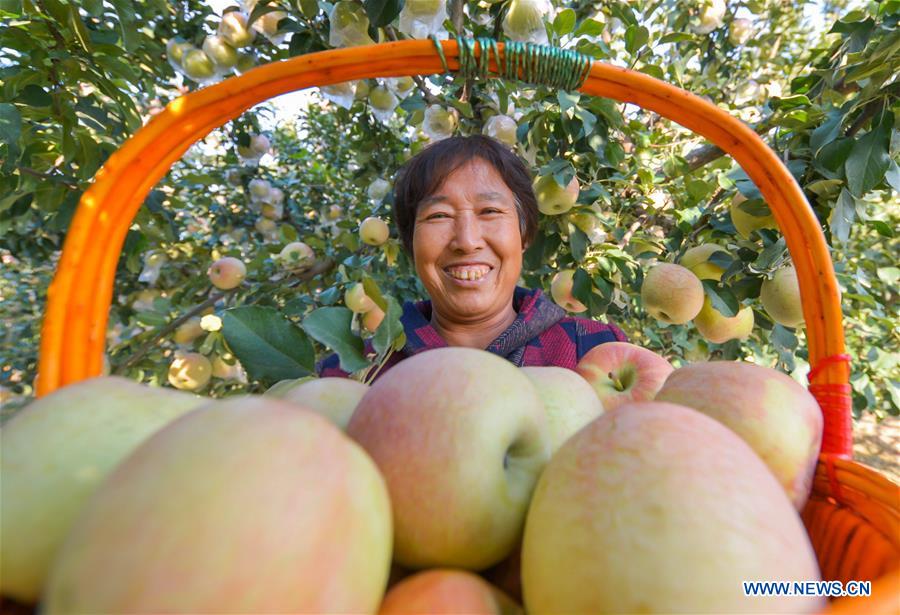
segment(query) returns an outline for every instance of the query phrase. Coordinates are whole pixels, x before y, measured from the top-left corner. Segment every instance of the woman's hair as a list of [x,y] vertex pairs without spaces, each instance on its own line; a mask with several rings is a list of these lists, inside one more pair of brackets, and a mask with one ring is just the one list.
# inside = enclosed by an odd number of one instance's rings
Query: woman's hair
[[538,207],[532,184],[532,177],[526,164],[506,146],[490,137],[482,135],[448,137],[430,145],[413,157],[398,171],[394,186],[394,218],[404,250],[412,259],[413,255],[413,235],[417,209],[420,202],[433,194],[450,174],[465,163],[477,157],[491,165],[502,178],[513,194],[518,216],[521,235],[525,248],[531,244],[537,232],[538,222]]

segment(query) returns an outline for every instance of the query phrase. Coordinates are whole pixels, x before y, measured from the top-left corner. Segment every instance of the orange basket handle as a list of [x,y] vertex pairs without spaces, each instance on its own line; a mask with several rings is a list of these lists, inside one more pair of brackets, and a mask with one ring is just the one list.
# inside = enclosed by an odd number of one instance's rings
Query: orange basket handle
[[[317,52],[265,65],[174,100],[107,160],[81,199],[64,244],[61,260],[48,293],[48,304],[42,328],[39,365],[38,395],[101,373],[107,323],[119,253],[130,225],[149,191],[194,142],[256,104],[290,91],[365,78],[430,75],[444,71],[444,60],[454,72],[460,69],[460,45],[454,40],[439,41],[443,60],[431,40],[411,40]],[[812,367],[810,388],[825,412],[824,453],[850,455],[850,435],[849,364],[835,358],[845,354],[839,290],[822,229],[802,191],[777,155],[746,125],[718,107],[686,91],[635,71],[594,61],[580,92],[638,105],[678,123],[713,142],[736,160],[762,193],[784,235],[798,275]],[[489,59],[489,72],[499,74],[495,59]],[[485,50],[468,41],[477,57]],[[497,43],[498,56],[504,55],[505,44]]]

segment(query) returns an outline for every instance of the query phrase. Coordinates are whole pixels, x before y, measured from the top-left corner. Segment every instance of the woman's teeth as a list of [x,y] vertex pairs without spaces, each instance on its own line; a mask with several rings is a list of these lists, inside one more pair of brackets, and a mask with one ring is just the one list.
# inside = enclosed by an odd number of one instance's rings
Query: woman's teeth
[[477,280],[482,278],[490,271],[490,267],[481,266],[479,267],[457,267],[449,268],[446,270],[449,275],[455,279],[472,281]]

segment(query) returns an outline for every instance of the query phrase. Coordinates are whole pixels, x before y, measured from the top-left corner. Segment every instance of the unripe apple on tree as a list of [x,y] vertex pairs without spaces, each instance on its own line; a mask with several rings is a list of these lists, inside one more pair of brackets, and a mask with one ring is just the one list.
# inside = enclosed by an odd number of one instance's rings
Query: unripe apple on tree
[[557,215],[567,212],[575,205],[580,192],[580,188],[577,177],[573,177],[565,188],[559,185],[553,175],[546,175],[538,178],[533,185],[538,202],[539,210],[546,215]]
[[254,225],[256,230],[264,235],[271,236],[277,231],[277,225],[275,221],[265,217],[262,217],[257,219]]
[[422,128],[423,132],[432,140],[438,140],[452,136],[458,125],[458,112],[454,109],[448,109],[436,104],[432,104],[426,108]]
[[626,342],[607,342],[598,345],[587,352],[577,364],[576,372],[590,384],[606,410],[611,410],[627,403],[653,400],[674,368],[666,359],[647,349]]
[[198,391],[204,388],[209,382],[212,375],[212,366],[208,358],[199,353],[191,352],[177,355],[170,365],[168,372],[168,381],[175,388],[186,391]]
[[360,226],[359,235],[362,241],[368,245],[379,246],[385,243],[389,236],[389,229],[387,224],[380,218],[372,216],[365,219]]
[[272,11],[263,15],[253,22],[252,28],[264,36],[275,45],[279,45],[284,41],[285,33],[279,33],[279,23],[288,16],[286,12],[282,11]]
[[518,127],[516,122],[513,118],[506,115],[494,115],[488,119],[483,128],[483,133],[508,145],[513,146],[517,143],[517,131]]
[[345,432],[354,411],[369,388],[366,384],[348,378],[326,377],[322,378],[303,379],[295,385],[288,381],[279,382],[264,394],[298,405],[321,415]]
[[698,34],[708,34],[717,29],[723,25],[727,8],[725,0],[704,0],[704,4],[700,12],[699,18],[700,24],[691,26],[692,31]]
[[279,204],[264,203],[261,208],[261,212],[264,217],[274,220],[281,220],[284,216],[283,206]]
[[330,220],[337,220],[341,218],[343,214],[343,208],[339,205],[330,205],[327,211],[326,217]]
[[[413,78],[409,76],[405,76],[403,77],[386,79],[386,84],[388,88],[400,97],[405,97],[412,91],[415,86],[415,82]],[[409,7],[409,2],[405,6]]]
[[573,370],[552,366],[527,366],[520,368],[533,384],[544,406],[546,415],[551,457],[568,439],[585,425],[604,413],[604,406],[592,387],[580,374]]
[[380,85],[370,89],[368,98],[369,102],[373,109],[386,113],[393,112],[399,103],[399,101],[395,94],[386,87]]
[[270,181],[263,179],[257,178],[252,180],[247,184],[252,198],[256,200],[264,200],[268,197],[272,187]]
[[218,28],[218,34],[227,42],[235,48],[241,48],[250,45],[255,37],[255,31],[247,27],[247,16],[241,12],[237,11],[230,11],[222,15]]
[[550,454],[544,407],[528,377],[506,359],[485,351],[461,347],[445,347],[416,354],[400,362],[375,381],[357,407],[348,426],[348,434],[363,446],[378,466],[388,486],[394,515],[394,559],[399,565],[416,568],[442,566],[481,570],[507,557],[519,539],[533,485]]
[[42,604],[47,613],[375,613],[383,595],[391,563],[391,507],[383,480],[368,455],[324,418],[280,400],[255,395],[220,400],[179,418],[149,438],[111,474],[83,510],[53,566]]
[[752,308],[748,306],[742,306],[734,317],[727,317],[713,307],[710,298],[706,296],[703,307],[693,321],[698,331],[707,341],[720,344],[732,340],[747,339],[752,332],[755,320]]
[[733,224],[740,235],[745,239],[749,239],[752,232],[761,229],[777,229],[778,227],[773,215],[757,216],[747,212],[740,208],[740,204],[748,200],[741,193],[737,193],[733,198],[730,207],[730,216]]
[[682,266],[669,263],[659,263],[649,270],[645,276],[641,289],[641,296],[644,309],[654,318],[670,324],[684,324],[695,318],[702,308],[705,294],[702,283],[694,273]]
[[[245,371],[239,361],[232,355],[226,355],[216,354],[211,363],[213,377],[228,381],[236,381],[246,383],[247,379]],[[230,363],[225,360],[227,357],[231,362]]]
[[[623,405],[592,421],[564,444],[543,471],[530,503],[522,550],[522,581],[526,611],[532,613],[656,613],[819,612],[826,602],[821,596],[748,596],[741,590],[747,579],[776,579],[790,583],[821,579],[815,555],[802,522],[767,466],[733,431],[705,415],[674,403],[645,402]],[[704,399],[713,380],[706,379],[690,394],[696,399]]]
[[817,401],[808,390],[790,377],[774,369],[737,361],[715,361],[690,364],[673,372],[657,396],[656,400],[680,404],[694,409],[722,423],[743,439],[767,465],[779,482],[797,510],[802,510],[810,492],[822,438],[823,416]]
[[269,151],[271,147],[271,141],[264,135],[260,134],[250,135],[250,141],[249,145],[251,150],[255,153],[261,156]]
[[796,327],[802,325],[804,321],[799,283],[796,270],[793,265],[788,265],[777,270],[772,278],[763,281],[760,291],[759,299],[766,312],[775,322],[787,327]]
[[365,330],[371,333],[375,333],[385,316],[385,312],[377,305],[375,307],[365,313],[362,318],[362,325]]
[[184,56],[191,50],[197,48],[192,44],[178,37],[168,40],[166,46],[166,51],[167,57],[172,67],[178,70],[183,69]]
[[737,18],[732,21],[729,27],[729,40],[732,44],[737,46],[745,44],[751,37],[753,33],[752,27],[752,23],[749,19],[743,18]]
[[201,326],[201,321],[200,317],[192,317],[180,325],[179,325],[174,334],[173,339],[176,344],[183,346],[189,345],[198,337],[204,333],[204,331]]
[[556,273],[551,282],[551,295],[555,303],[569,312],[578,313],[586,311],[588,308],[572,295],[572,291],[574,284],[573,277],[574,279],[575,269],[566,269]]
[[235,69],[240,75],[255,67],[257,63],[257,57],[251,52],[239,51],[238,56],[238,60]]
[[202,81],[210,78],[215,75],[215,66],[211,58],[202,50],[196,48],[188,51],[184,56],[182,62],[185,75],[196,81]]
[[233,68],[237,64],[238,56],[236,49],[227,43],[222,37],[215,35],[209,35],[203,40],[202,49],[213,62],[220,71]]
[[304,242],[296,241],[284,246],[277,258],[283,268],[290,270],[296,270],[307,269],[315,262],[315,254],[312,248]]
[[378,615],[406,615],[414,613],[464,613],[468,615],[519,615],[524,612],[511,598],[476,574],[462,570],[450,569],[432,569],[409,576],[390,588],[383,600]]
[[360,282],[355,284],[348,289],[345,293],[344,301],[347,308],[356,313],[366,313],[372,310],[376,305],[374,301],[366,294],[363,283]]
[[686,251],[678,263],[684,267],[691,270],[701,280],[707,279],[720,280],[725,270],[721,267],[708,261],[713,254],[721,253],[730,256],[726,249],[716,244],[703,244],[691,248]]
[[386,195],[390,192],[391,184],[382,178],[375,178],[369,185],[367,189],[367,194],[370,200],[374,202],[379,202],[383,200]]
[[542,44],[547,42],[546,29],[544,23],[544,18],[552,18],[553,8],[548,0],[512,0],[502,24],[504,33],[512,40]]
[[375,44],[375,42],[368,34],[370,23],[362,5],[349,0],[342,0],[334,4],[329,16],[329,45],[333,47],[344,47]]
[[243,281],[246,275],[246,266],[241,260],[234,257],[222,257],[213,263],[208,270],[208,276],[212,284],[217,288],[224,290],[230,290],[240,285]]

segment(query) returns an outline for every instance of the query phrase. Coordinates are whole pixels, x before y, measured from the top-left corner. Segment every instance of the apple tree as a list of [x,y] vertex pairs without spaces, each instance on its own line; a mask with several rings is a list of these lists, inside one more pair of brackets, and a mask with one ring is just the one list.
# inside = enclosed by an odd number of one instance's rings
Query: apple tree
[[[379,219],[391,224],[391,182],[399,165],[430,142],[456,134],[487,133],[506,143],[532,167],[542,206],[540,235],[525,254],[522,285],[542,288],[570,310],[621,325],[632,340],[677,362],[707,359],[746,359],[781,369],[803,382],[808,369],[803,326],[790,316],[798,305],[785,243],[756,187],[728,156],[672,122],[631,105],[536,85],[440,74],[427,77],[367,80],[314,89],[304,106],[288,113],[271,104],[262,104],[198,142],[149,195],[123,247],[110,322],[107,354],[109,371],[218,396],[265,389],[277,381],[312,375],[315,361],[333,350],[359,379],[370,379],[391,350],[403,345],[399,305],[425,296],[393,229],[385,240]],[[12,324],[3,352],[3,385],[16,395],[29,396],[34,376],[39,319],[49,279],[78,198],[105,157],[172,98],[263,63],[327,49],[411,38],[488,37],[557,45],[676,84],[744,119],[778,153],[804,190],[827,235],[842,291],[848,351],[852,356],[854,409],[883,415],[900,413],[897,334],[891,307],[897,295],[898,110],[897,0],[852,5],[844,0],[815,6],[764,0],[646,0],[596,3],[520,0],[465,2],[461,0],[244,2],[217,14],[203,3],[95,2],[77,6],[46,0],[5,3],[2,66],[0,211],[5,315]],[[682,325],[652,317],[641,298],[648,272],[659,263],[682,264],[702,280],[703,309]],[[245,269],[237,282],[207,273],[219,259],[238,259]],[[366,357],[362,340],[370,338],[376,353]]]

